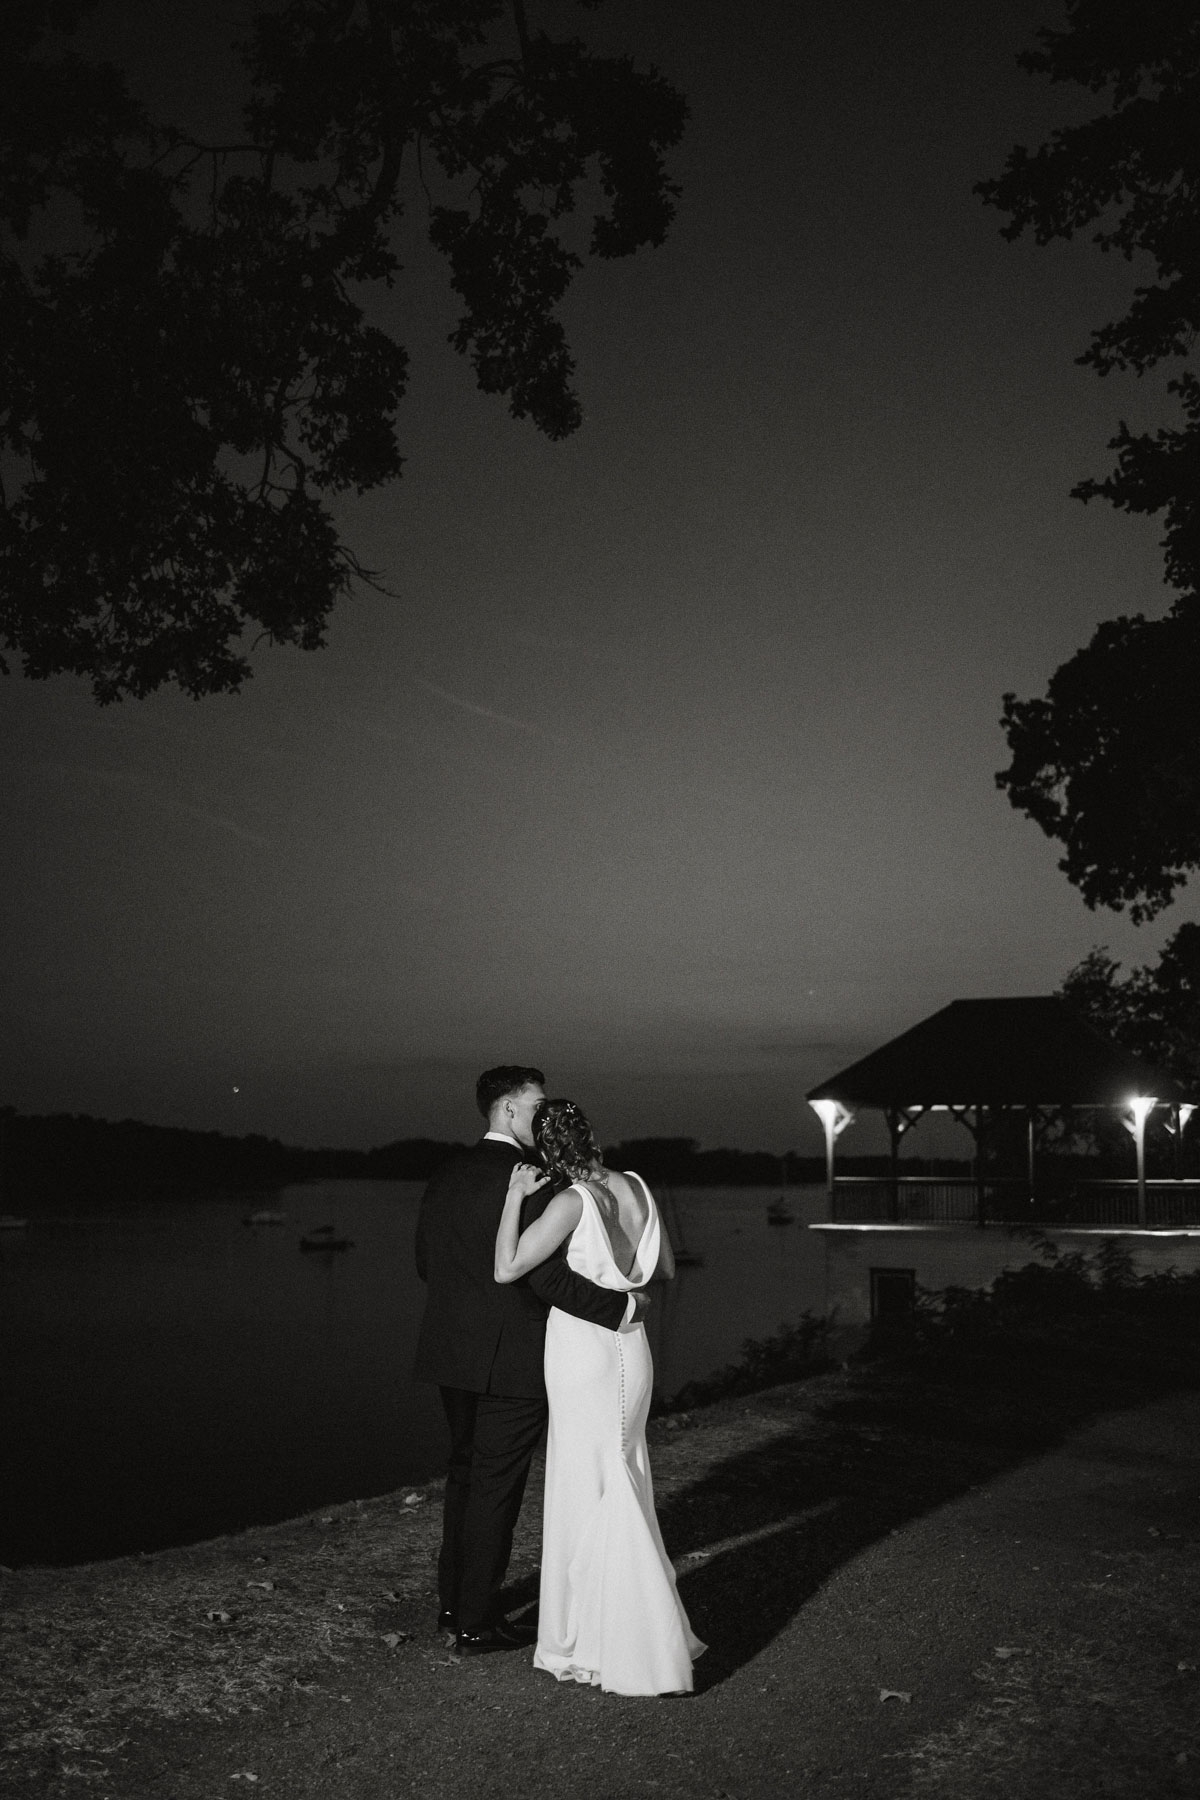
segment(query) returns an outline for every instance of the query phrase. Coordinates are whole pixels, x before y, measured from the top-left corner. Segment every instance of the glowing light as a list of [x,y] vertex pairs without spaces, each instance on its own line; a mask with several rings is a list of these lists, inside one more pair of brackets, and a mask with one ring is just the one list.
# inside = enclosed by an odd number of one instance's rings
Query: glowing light
[[1122,1118],[1122,1122],[1130,1133],[1139,1139],[1144,1132],[1145,1123],[1151,1111],[1158,1102],[1155,1097],[1139,1096],[1130,1097],[1126,1103],[1130,1116]]
[[812,1109],[821,1120],[827,1135],[835,1139],[853,1122],[855,1114],[834,1098],[824,1098],[808,1102]]
[[810,1100],[809,1104],[821,1120],[824,1130],[826,1158],[826,1173],[827,1189],[831,1206],[833,1202],[834,1184],[835,1141],[840,1134],[854,1119],[854,1113],[833,1097],[816,1100]]
[[1146,1121],[1150,1116],[1151,1109],[1159,1104],[1151,1094],[1132,1094],[1125,1103],[1129,1110],[1121,1115],[1121,1121],[1131,1138],[1135,1138],[1139,1144],[1146,1135]]

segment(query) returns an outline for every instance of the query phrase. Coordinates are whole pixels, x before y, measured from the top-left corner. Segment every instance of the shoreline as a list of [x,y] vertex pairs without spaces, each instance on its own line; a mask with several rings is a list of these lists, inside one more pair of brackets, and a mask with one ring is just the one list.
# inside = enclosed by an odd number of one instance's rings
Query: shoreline
[[[688,1701],[630,1701],[552,1686],[517,1655],[458,1665],[434,1630],[440,1480],[181,1548],[90,1564],[17,1570],[0,1577],[5,1668],[0,1778],[12,1800],[63,1800],[86,1793],[121,1800],[201,1800],[233,1779],[284,1799],[509,1792],[496,1771],[530,1734],[568,1729],[524,1793],[562,1794],[564,1783],[595,1782],[615,1721],[645,1720],[638,1754],[659,1793],[775,1794],[744,1766],[751,1732],[781,1782],[777,1755],[800,1756],[793,1711],[773,1706],[788,1681],[816,1681],[813,1632],[833,1633],[824,1657],[871,1661],[879,1631],[868,1610],[850,1636],[829,1597],[868,1566],[887,1563],[897,1620],[919,1616],[931,1582],[958,1566],[942,1539],[959,1510],[979,1512],[1048,1465],[1083,1466],[1054,1449],[1073,1434],[1158,1430],[1151,1414],[1200,1425],[1200,1399],[1186,1392],[1162,1399],[1131,1386],[1087,1394],[1046,1381],[1038,1394],[918,1379],[901,1367],[875,1364],[841,1369],[653,1420],[649,1433],[659,1514],[695,1629],[712,1647],[697,1665],[697,1694]],[[1139,1517],[1131,1541],[1139,1557],[1177,1562],[1170,1597],[1128,1551],[1105,1572],[1105,1604],[1125,1588],[1129,1616],[1155,1617],[1191,1583],[1200,1617],[1200,1469],[1187,1469],[1191,1510],[1182,1529]],[[882,1702],[857,1683],[865,1761],[895,1794],[897,1741],[954,1728],[906,1700]],[[512,1615],[536,1602],[541,1480],[533,1473],[518,1529],[506,1598]],[[689,1740],[707,1719],[717,1760],[737,1738],[743,1762],[706,1786],[683,1776]],[[1129,1736],[1128,1698],[1137,1687],[1126,1621],[1117,1643],[1126,1691],[1111,1723]],[[439,1764],[419,1743],[453,1720],[454,1766]],[[1176,1439],[1146,1460],[1157,1493],[1169,1459],[1184,1456]],[[969,1669],[944,1702],[952,1712],[980,1699]],[[937,1549],[921,1581],[904,1562],[931,1534]],[[968,1616],[945,1620],[918,1654],[928,1662],[941,1634],[967,1631]],[[605,1799],[651,1791],[640,1777],[622,1774]],[[1170,1766],[1156,1764],[1145,1789],[1170,1794]],[[1077,1723],[1067,1746],[1086,1770],[1089,1752]],[[968,1753],[962,1743],[937,1752],[945,1769]],[[1015,1657],[999,1674],[1026,1677],[1034,1664]],[[300,1751],[322,1743],[324,1775]],[[913,1691],[902,1669],[882,1683]],[[842,1730],[833,1709],[822,1730]]]

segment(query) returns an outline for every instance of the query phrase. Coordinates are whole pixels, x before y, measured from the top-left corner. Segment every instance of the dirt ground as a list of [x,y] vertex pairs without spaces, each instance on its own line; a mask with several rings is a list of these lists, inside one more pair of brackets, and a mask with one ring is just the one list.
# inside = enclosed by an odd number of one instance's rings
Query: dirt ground
[[[1200,1394],[1184,1393],[1096,1416],[1078,1393],[935,1389],[893,1372],[844,1370],[653,1424],[650,1443],[663,1527],[693,1624],[709,1645],[690,1698],[629,1700],[552,1682],[521,1651],[457,1663],[434,1630],[437,1484],[194,1547],[67,1570],[22,1570],[2,1576],[0,1793],[8,1800],[200,1800],[254,1793],[283,1800],[471,1800],[709,1796],[716,1800],[907,1796],[920,1800],[1127,1795],[1194,1800],[1200,1780]],[[534,1473],[515,1547],[508,1598],[514,1615],[536,1602],[540,1483]]]

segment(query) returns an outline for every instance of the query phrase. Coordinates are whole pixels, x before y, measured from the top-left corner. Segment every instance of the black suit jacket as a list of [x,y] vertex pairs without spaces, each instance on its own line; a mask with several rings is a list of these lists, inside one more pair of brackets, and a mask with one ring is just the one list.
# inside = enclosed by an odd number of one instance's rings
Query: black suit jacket
[[[415,1378],[475,1392],[530,1398],[545,1395],[543,1361],[546,1318],[551,1305],[614,1331],[626,1317],[628,1295],[595,1286],[568,1267],[564,1247],[515,1284],[498,1284],[493,1277],[495,1238],[512,1169],[527,1153],[507,1143],[485,1139],[453,1158],[433,1176],[422,1199],[416,1233],[416,1266],[428,1289],[415,1366]],[[539,1216],[556,1189],[550,1185],[524,1202],[522,1229]]]

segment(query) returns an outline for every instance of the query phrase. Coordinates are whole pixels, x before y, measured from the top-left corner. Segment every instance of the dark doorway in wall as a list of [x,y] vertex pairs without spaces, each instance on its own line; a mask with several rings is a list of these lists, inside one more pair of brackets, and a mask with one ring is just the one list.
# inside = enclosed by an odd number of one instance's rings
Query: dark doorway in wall
[[916,1292],[916,1273],[914,1269],[872,1268],[870,1272],[870,1315],[872,1324],[885,1326],[911,1319],[915,1308]]

